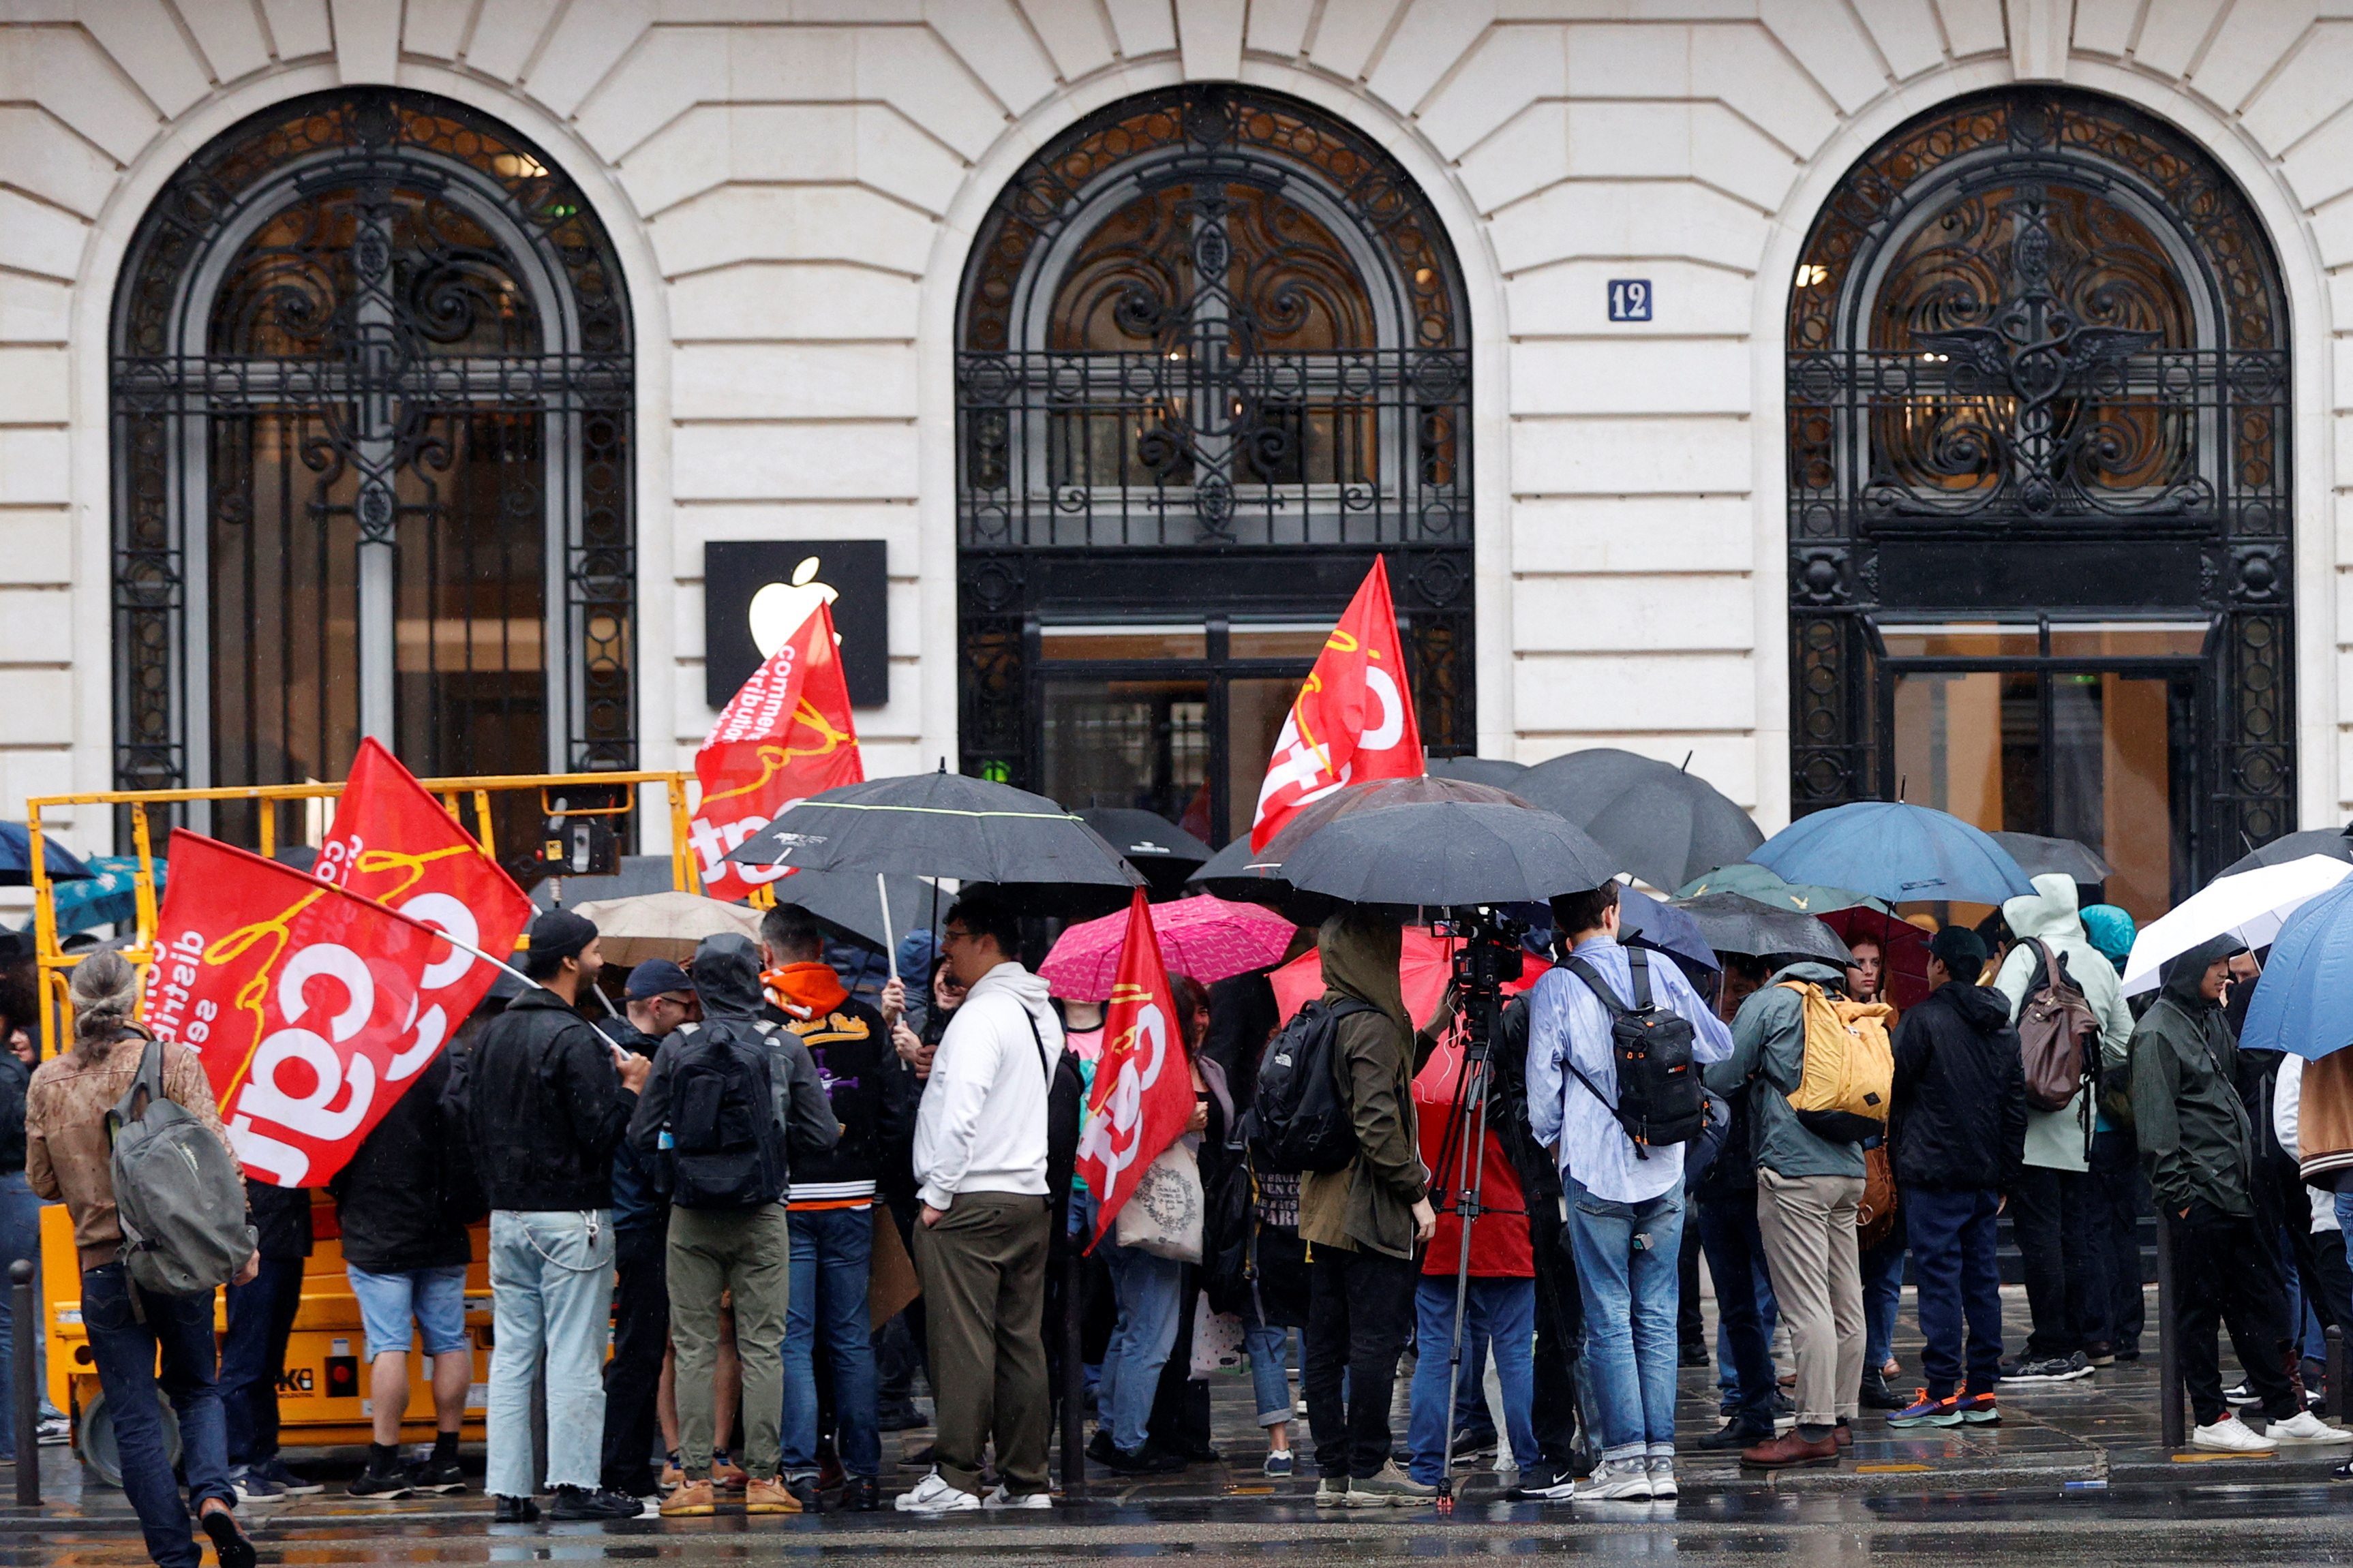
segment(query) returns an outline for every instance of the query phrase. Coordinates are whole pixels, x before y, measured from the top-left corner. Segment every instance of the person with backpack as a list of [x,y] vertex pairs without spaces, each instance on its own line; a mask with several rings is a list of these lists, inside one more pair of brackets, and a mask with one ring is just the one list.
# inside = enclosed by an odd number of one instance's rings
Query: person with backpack
[[1533,989],[1525,1080],[1531,1131],[1539,1142],[1556,1145],[1569,1211],[1567,1229],[1574,1257],[1585,1324],[1585,1359],[1597,1408],[1600,1457],[1590,1477],[1576,1483],[1571,1500],[1672,1499],[1679,1257],[1686,1145],[1706,1129],[1700,1068],[1729,1056],[1733,1036],[1675,964],[1620,944],[1619,887],[1614,882],[1551,901],[1564,958]]
[[[136,1087],[153,1079],[191,1136],[209,1136],[237,1195],[227,1224],[242,1223],[245,1205],[206,1073],[195,1052],[156,1040],[134,1022],[140,1005],[137,974],[118,952],[100,952],[81,960],[69,973],[67,995],[74,1012],[74,1045],[34,1070],[26,1097],[26,1177],[35,1194],[67,1205],[81,1269],[80,1311],[118,1448],[124,1493],[140,1521],[148,1554],[158,1568],[197,1568],[203,1558],[189,1531],[189,1509],[215,1547],[220,1568],[254,1568],[258,1555],[234,1513],[237,1500],[228,1479],[224,1419],[216,1387],[213,1290],[172,1295],[134,1279],[125,1251],[111,1123],[120,1117],[128,1143]],[[159,1406],[159,1387],[177,1416],[186,1500],[175,1480]],[[248,1283],[259,1269],[256,1240],[247,1226],[244,1262],[229,1282]]]
[[1896,1427],[1996,1423],[2002,1331],[1995,1221],[2020,1170],[2029,1120],[2018,1039],[2001,994],[1978,983],[1988,955],[1984,941],[1971,929],[1954,925],[1939,931],[1929,945],[1928,979],[1936,989],[1905,1016],[1894,1036],[1892,1104],[1888,1139],[1900,1194],[1897,1215],[1912,1254],[1922,1330],[1924,1388],[1886,1420]]
[[[602,1436],[601,1483],[607,1490],[640,1498],[658,1495],[660,1487],[651,1463],[655,1431],[663,1419],[661,1384],[670,1345],[666,1261],[669,1202],[655,1182],[653,1165],[625,1135],[613,1152],[611,1202],[616,1244],[616,1282],[613,1352],[606,1373],[606,1413]],[[662,1040],[698,1014],[700,1005],[683,968],[668,959],[649,959],[632,966],[624,988],[625,1023],[609,1030],[621,1048],[651,1062]]]
[[1857,1410],[1866,1335],[1861,1282],[1858,1208],[1867,1183],[1862,1140],[1883,1131],[1893,1065],[1883,1003],[1856,1003],[1844,997],[1845,970],[1816,960],[1788,963],[1740,1006],[1732,1027],[1733,1049],[1707,1072],[1709,1086],[1726,1099],[1744,1094],[1757,1181],[1757,1222],[1773,1291],[1797,1363],[1797,1425],[1788,1432],[1742,1449],[1742,1463],[1760,1468],[1836,1465]]
[[649,1067],[590,1026],[578,1011],[604,962],[595,924],[560,908],[539,915],[530,928],[522,971],[533,983],[480,1031],[465,1063],[464,1126],[491,1218],[489,1244],[494,1335],[487,1404],[487,1487],[497,1523],[535,1521],[533,1412],[535,1382],[544,1375],[547,1443],[544,1479],[556,1490],[551,1516],[568,1521],[636,1517],[639,1500],[600,1487],[604,1392],[601,1375],[609,1332],[614,1241],[610,1206],[612,1155],[628,1125]]
[[716,1513],[712,1452],[718,1441],[715,1386],[723,1297],[731,1297],[741,1374],[745,1513],[795,1513],[803,1509],[781,1474],[781,1424],[785,1405],[781,1345],[789,1310],[790,1228],[785,1200],[794,1159],[813,1160],[835,1148],[840,1129],[807,1047],[791,1033],[764,1021],[760,956],[747,938],[726,932],[700,942],[691,969],[702,1019],[677,1029],[658,1050],[628,1131],[630,1141],[667,1184],[670,1205],[665,1259],[683,1483],[659,1505],[666,1518]]
[[[899,1511],[932,1515],[982,1508],[1050,1509],[1048,1455],[1050,1407],[1041,1319],[1054,1205],[1048,1172],[1051,1143],[1050,1105],[1062,1054],[1062,1031],[1045,982],[1021,966],[1018,920],[1007,904],[978,890],[962,897],[948,911],[942,932],[946,960],[966,992],[929,1060],[912,1152],[921,1206],[913,1237],[913,1258],[923,1289],[936,1426],[934,1468],[894,1505]],[[981,1480],[984,1454],[993,1435],[999,1483],[983,1502]]]
[[2022,1166],[2010,1191],[2011,1227],[2019,1250],[2033,1325],[2022,1354],[2003,1368],[2002,1381],[2017,1384],[2061,1383],[2087,1375],[2094,1370],[2089,1350],[2107,1312],[2094,1289],[2104,1285],[2105,1270],[2094,1268],[2094,1186],[2089,1172],[2095,1084],[2123,1070],[2134,1024],[2114,968],[2090,943],[2077,911],[2077,886],[2068,875],[2046,872],[2031,879],[2037,892],[2006,900],[2001,913],[2015,940],[1992,984],[2007,1002],[2020,1037],[2029,1106]]

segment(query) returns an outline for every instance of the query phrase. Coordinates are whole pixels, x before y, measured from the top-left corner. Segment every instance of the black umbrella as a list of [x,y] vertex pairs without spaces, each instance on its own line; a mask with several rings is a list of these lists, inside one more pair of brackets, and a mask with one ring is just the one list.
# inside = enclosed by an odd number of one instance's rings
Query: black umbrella
[[1610,857],[1581,831],[1550,813],[1499,804],[1437,801],[1366,809],[1326,824],[1283,863],[1282,876],[1300,892],[1346,902],[1409,907],[1460,907],[1538,901],[1598,887],[1616,874]]
[[1223,898],[1282,906],[1293,889],[1282,871],[1284,860],[1326,825],[1356,812],[1407,804],[1440,801],[1465,801],[1528,809],[1528,803],[1505,791],[1476,783],[1434,775],[1370,781],[1340,788],[1299,809],[1261,851],[1249,851],[1247,837],[1229,846],[1195,873],[1189,883]]
[[1509,791],[1514,788],[1515,781],[1529,771],[1528,765],[1516,762],[1472,756],[1426,759],[1425,767],[1427,776],[1474,783]]
[[1712,893],[1694,898],[1671,900],[1666,907],[1686,914],[1713,950],[1757,957],[1778,955],[1816,957],[1842,968],[1852,962],[1852,953],[1833,931],[1813,916],[1762,904],[1736,893]]
[[1205,890],[1221,898],[1255,900],[1260,890],[1253,886],[1267,879],[1267,872],[1279,867],[1279,863],[1251,849],[1249,836],[1246,832],[1219,849],[1188,876],[1186,886],[1192,890]]
[[1703,779],[1668,763],[1615,748],[1594,748],[1553,758],[1530,769],[1511,785],[1514,793],[1567,819],[1609,850],[1624,868],[1657,889],[1673,889],[1713,868],[1744,859],[1766,839],[1746,811]]
[[[769,884],[777,902],[796,905],[849,937],[881,952],[928,920],[927,910],[935,892],[933,885],[915,876],[884,874],[879,889],[876,876],[868,873],[801,871]],[[887,926],[884,910],[884,897],[888,899]]]
[[943,772],[872,780],[813,795],[780,814],[728,857],[733,862],[759,866],[788,864],[801,870],[872,875],[878,871],[1000,885],[1014,900],[1034,912],[1102,913],[1121,904],[1143,879],[1097,832],[1050,799],[988,781]]
[[2072,839],[2011,832],[1993,832],[1989,835],[2009,851],[2028,877],[2049,873],[2065,874],[2079,884],[2097,885],[2115,873],[2113,867],[2085,845]]
[[1139,809],[1116,807],[1083,807],[1072,813],[1093,828],[1146,878],[1155,894],[1165,896],[1176,893],[1189,876],[1213,856],[1208,846],[1163,816]]
[[2344,827],[2306,830],[2285,835],[2255,849],[2226,867],[2221,875],[2233,875],[2260,867],[2284,863],[2315,855],[2323,855],[2337,860],[2353,862],[2353,822]]

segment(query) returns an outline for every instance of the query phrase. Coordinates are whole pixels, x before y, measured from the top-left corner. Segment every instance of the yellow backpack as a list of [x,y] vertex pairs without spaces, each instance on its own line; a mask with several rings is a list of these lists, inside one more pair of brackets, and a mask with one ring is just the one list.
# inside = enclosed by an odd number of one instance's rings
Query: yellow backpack
[[1861,1003],[1831,995],[1815,984],[1785,980],[1782,986],[1799,993],[1803,1004],[1804,1035],[1802,1078],[1796,1088],[1785,1093],[1801,1125],[1830,1142],[1856,1142],[1884,1131],[1892,1092],[1893,1061],[1889,1024],[1894,1010],[1883,1003]]

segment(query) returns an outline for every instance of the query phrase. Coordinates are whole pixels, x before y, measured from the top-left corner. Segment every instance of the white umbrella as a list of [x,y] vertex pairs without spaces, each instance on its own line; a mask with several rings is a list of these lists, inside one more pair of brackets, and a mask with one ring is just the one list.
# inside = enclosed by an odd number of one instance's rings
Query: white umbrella
[[2139,930],[2128,959],[2122,987],[2127,994],[2156,988],[2162,963],[2215,937],[2228,935],[2251,948],[2269,944],[2297,909],[2353,874],[2353,866],[2327,856],[2314,855],[2218,879],[2168,913]]
[[741,905],[674,890],[610,899],[580,904],[572,911],[596,924],[602,939],[601,952],[607,962],[629,965],[658,958],[681,963],[691,958],[698,942],[705,936],[731,931],[757,942],[761,911]]

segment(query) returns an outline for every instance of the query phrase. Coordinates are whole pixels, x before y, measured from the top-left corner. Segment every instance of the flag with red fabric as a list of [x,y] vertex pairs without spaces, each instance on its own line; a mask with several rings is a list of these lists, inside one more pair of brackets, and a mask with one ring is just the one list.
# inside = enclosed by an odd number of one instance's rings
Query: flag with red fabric
[[1076,1168],[1099,1200],[1099,1224],[1090,1251],[1110,1226],[1154,1160],[1185,1131],[1195,1104],[1189,1065],[1181,1041],[1177,1010],[1151,918],[1145,891],[1138,888],[1132,900],[1125,945],[1104,1016],[1103,1054],[1096,1067]]
[[286,1187],[321,1185],[339,1172],[374,1126],[439,1050],[466,1009],[452,1006],[489,966],[453,948],[435,925],[286,866],[184,829],[174,833],[168,855],[172,874],[158,925],[142,1012],[151,1031],[196,1050],[216,1094],[232,1145],[250,1177]]
[[829,606],[820,602],[736,694],[717,720],[695,759],[702,794],[689,833],[707,894],[734,901],[789,873],[792,868],[752,867],[727,862],[725,857],[792,803],[820,791],[863,781],[863,771]]
[[1426,769],[1385,566],[1379,557],[1334,629],[1285,719],[1261,784],[1251,836],[1251,847],[1261,850],[1302,806],[1353,782],[1422,775]]

